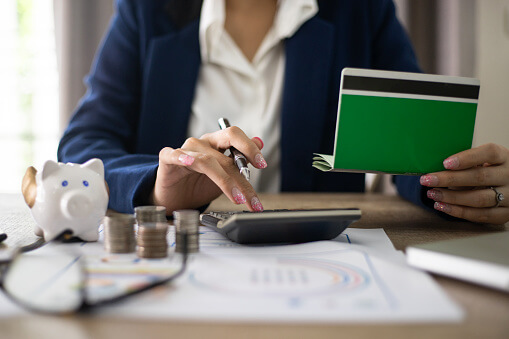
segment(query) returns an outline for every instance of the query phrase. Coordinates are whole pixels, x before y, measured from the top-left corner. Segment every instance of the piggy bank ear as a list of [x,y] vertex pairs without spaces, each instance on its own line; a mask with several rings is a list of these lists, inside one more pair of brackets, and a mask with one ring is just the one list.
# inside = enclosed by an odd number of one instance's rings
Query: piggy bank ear
[[37,193],[36,176],[37,170],[31,166],[27,168],[27,170],[22,181],[22,192],[25,202],[31,209],[35,203]]
[[106,181],[104,181],[106,190],[107,192],[108,197],[110,197],[110,192],[109,187]]
[[59,169],[60,168],[57,162],[50,160],[49,160],[44,163],[42,171],[42,180],[44,180],[51,175],[57,172]]
[[103,162],[99,159],[95,158],[88,161],[81,165],[80,166],[80,167],[89,169],[95,172],[101,176],[102,177],[104,177],[104,167]]

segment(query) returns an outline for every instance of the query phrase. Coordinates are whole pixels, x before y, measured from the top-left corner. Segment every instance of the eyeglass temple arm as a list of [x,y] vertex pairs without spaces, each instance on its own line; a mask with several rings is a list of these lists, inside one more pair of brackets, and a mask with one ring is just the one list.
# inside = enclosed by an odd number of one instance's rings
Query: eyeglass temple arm
[[[9,264],[18,256],[23,253],[29,252],[37,249],[51,242],[60,240],[64,240],[68,239],[72,237],[73,231],[69,229],[65,229],[65,230],[61,232],[55,237],[46,241],[42,238],[37,239],[36,241],[30,244],[23,246],[17,247],[13,250],[12,255],[9,259],[4,260],[0,261],[0,265],[4,265]],[[0,234],[0,243],[7,238],[7,234],[3,233],[4,234]]]
[[109,305],[126,299],[132,296],[137,295],[160,286],[165,285],[182,275],[185,271],[187,266],[188,248],[188,233],[183,234],[182,263],[180,269],[174,274],[164,279],[150,284],[141,288],[113,298],[104,300],[94,303],[87,303],[85,299],[82,305],[78,312],[89,312],[91,309],[105,305]]

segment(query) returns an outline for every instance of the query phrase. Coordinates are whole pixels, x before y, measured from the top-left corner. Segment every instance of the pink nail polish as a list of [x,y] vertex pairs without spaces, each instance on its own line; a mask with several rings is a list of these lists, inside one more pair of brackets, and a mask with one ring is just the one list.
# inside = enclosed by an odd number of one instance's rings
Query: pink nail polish
[[257,137],[253,137],[256,139],[258,139],[261,144],[261,148],[259,149],[263,149],[264,145],[264,144],[261,138]]
[[432,175],[425,175],[420,177],[420,184],[424,186],[437,186],[438,184],[438,179],[436,176]]
[[445,213],[450,213],[452,210],[450,206],[450,205],[443,203],[439,202],[435,202],[434,204],[434,208],[437,210],[441,211]]
[[446,169],[455,169],[459,167],[459,161],[458,157],[454,156],[448,158],[443,161],[443,164]]
[[181,154],[178,158],[179,161],[183,163],[183,164],[187,166],[192,165],[192,164],[194,161],[194,157],[185,154]]
[[267,166],[267,164],[265,160],[261,154],[257,154],[255,157],[255,163],[258,168],[266,168]]
[[443,196],[442,192],[441,192],[437,190],[432,189],[427,191],[427,197],[433,200],[438,201],[442,200]]
[[254,210],[258,212],[260,212],[264,210],[264,209],[259,199],[256,196],[251,199],[251,205]]
[[245,197],[240,191],[238,188],[234,187],[232,190],[232,194],[234,201],[238,204],[243,204],[246,202],[246,198]]

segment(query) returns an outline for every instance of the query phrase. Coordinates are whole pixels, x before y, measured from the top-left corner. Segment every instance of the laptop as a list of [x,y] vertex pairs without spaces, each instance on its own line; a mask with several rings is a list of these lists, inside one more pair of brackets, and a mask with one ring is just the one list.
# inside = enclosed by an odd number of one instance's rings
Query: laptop
[[442,275],[463,280],[508,292],[509,292],[509,231],[505,231],[479,236],[470,237],[453,240],[442,241],[426,244],[411,246],[406,249],[407,261],[412,266]]

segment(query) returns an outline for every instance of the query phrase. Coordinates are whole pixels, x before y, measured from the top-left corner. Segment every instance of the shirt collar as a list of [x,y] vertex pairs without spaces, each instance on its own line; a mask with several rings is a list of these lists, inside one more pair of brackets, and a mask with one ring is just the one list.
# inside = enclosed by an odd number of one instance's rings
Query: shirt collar
[[[304,23],[315,15],[318,11],[317,0],[278,0],[278,7],[272,28],[274,33],[279,40],[291,37],[300,27]],[[201,11],[199,34],[202,61],[207,61],[217,45],[219,40],[224,32],[225,8],[225,0],[204,0]]]
[[283,39],[291,37],[304,23],[314,16],[315,16],[318,11],[317,0],[278,0],[278,8],[274,22],[273,27],[278,38]]
[[224,31],[225,11],[225,4],[224,0],[204,0],[201,11],[199,29],[199,36],[202,60],[203,61],[208,60],[214,46],[218,46],[216,45]]

